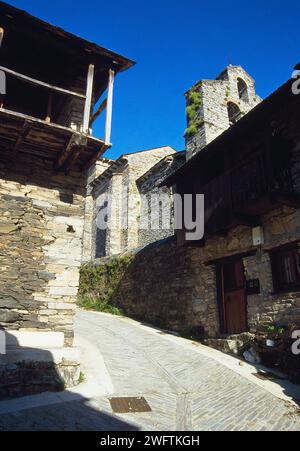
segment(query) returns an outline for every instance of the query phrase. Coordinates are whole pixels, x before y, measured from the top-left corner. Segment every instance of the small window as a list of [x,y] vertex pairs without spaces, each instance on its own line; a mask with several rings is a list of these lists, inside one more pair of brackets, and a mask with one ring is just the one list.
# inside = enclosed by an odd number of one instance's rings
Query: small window
[[271,252],[271,259],[273,278],[273,282],[275,291],[277,292],[300,291],[300,256],[298,244],[284,248]]
[[235,124],[242,116],[241,112],[239,108],[236,104],[232,102],[228,102],[227,107],[228,111],[228,115],[230,124],[231,125]]
[[239,78],[238,78],[237,82],[238,88],[239,98],[245,102],[249,102],[248,88],[246,83],[243,79]]

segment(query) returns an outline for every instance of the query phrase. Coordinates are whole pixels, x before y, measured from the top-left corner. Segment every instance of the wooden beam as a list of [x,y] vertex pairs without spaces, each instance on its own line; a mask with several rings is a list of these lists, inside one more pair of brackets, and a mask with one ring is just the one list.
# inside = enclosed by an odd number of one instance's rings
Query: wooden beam
[[94,65],[89,65],[87,80],[86,98],[84,111],[83,126],[83,132],[88,134],[89,132],[90,118],[91,114],[92,100],[93,95],[94,75]]
[[221,264],[233,261],[237,259],[241,259],[246,258],[253,256],[255,256],[257,253],[257,249],[253,249],[255,250],[251,250],[240,253],[238,253],[231,255],[219,258],[205,262],[204,263],[205,266],[212,266],[217,264]]
[[[48,127],[54,131],[59,131],[59,130],[67,132],[69,137],[71,133],[72,134],[79,136],[84,136],[79,132],[77,132],[70,128],[53,123],[48,123],[44,120],[40,119],[21,113],[13,111],[8,110],[3,108],[4,109],[0,109],[0,116],[3,115],[8,117],[12,117],[19,118],[24,120],[26,119],[33,122],[42,127],[44,126]],[[88,139],[93,142],[97,145],[100,146],[103,144],[103,140],[100,139],[93,136],[89,136]]]
[[53,92],[51,92],[49,96],[47,108],[47,112],[45,120],[48,123],[52,122],[51,121],[52,114],[53,98]]
[[78,93],[61,88],[52,85],[32,78],[19,73],[5,67],[1,66],[0,65],[0,70],[1,70],[15,77],[25,81],[31,84],[40,86],[47,89],[63,94],[72,96],[83,99],[86,99],[86,96]]
[[69,158],[76,147],[86,145],[86,138],[80,135],[72,134],[72,135],[68,143],[58,159],[55,164],[55,169],[58,170],[62,168],[67,160]]
[[107,105],[107,99],[105,99],[101,104],[94,114],[93,114],[91,119],[90,122],[89,126],[91,127],[95,121],[101,114],[103,112]]
[[0,49],[1,47],[3,42],[4,34],[4,30],[1,26],[0,29]]
[[77,160],[79,157],[84,147],[83,145],[79,146],[74,146],[73,153],[72,151],[71,155],[64,166],[64,170],[65,174],[68,174],[70,172],[71,168]]
[[84,164],[83,169],[84,170],[86,170],[90,168],[100,157],[107,149],[107,146],[104,144],[103,144],[98,152]]
[[108,92],[107,103],[107,112],[106,116],[105,133],[105,144],[108,145],[110,144],[111,136],[112,116],[113,97],[114,81],[115,73],[114,71],[110,69],[109,72]]
[[15,143],[13,150],[13,155],[16,155],[23,142],[26,138],[30,132],[32,124],[29,121],[25,120],[23,126],[22,130],[20,134]]

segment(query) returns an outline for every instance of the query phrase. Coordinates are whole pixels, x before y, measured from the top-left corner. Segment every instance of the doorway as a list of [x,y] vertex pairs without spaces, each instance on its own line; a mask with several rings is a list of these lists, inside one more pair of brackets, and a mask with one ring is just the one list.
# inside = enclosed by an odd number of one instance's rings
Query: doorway
[[247,303],[246,286],[243,261],[242,259],[237,259],[222,263],[218,266],[219,292],[219,299],[220,313],[222,328],[222,332],[229,335],[242,333],[248,331],[247,312]]

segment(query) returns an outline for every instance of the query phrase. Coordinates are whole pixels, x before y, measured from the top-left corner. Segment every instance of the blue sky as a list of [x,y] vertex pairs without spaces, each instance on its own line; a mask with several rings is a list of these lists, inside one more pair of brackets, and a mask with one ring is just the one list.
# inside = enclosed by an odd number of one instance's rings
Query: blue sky
[[[10,3],[65,29],[135,60],[138,65],[116,78],[112,140],[114,148],[106,155],[115,158],[121,154],[168,144],[181,151],[184,147],[185,109],[184,92],[200,79],[215,78],[228,63],[242,65],[255,79],[258,94],[265,98],[290,77],[295,64],[300,61],[299,31],[300,27],[300,2],[296,0],[251,0],[247,2],[240,0],[148,0],[110,0],[54,0],[47,2],[36,0],[11,0]],[[102,134],[99,126],[95,134]]]

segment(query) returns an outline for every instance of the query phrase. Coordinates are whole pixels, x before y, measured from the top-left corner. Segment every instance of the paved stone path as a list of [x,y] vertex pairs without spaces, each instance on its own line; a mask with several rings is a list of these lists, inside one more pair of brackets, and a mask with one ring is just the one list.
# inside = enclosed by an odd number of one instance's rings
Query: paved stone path
[[[90,399],[80,398],[59,404],[33,408],[0,416],[0,430],[94,430],[98,431],[119,430],[173,431],[234,430],[252,431],[259,430],[300,430],[300,414],[294,406],[276,397],[264,389],[210,357],[204,352],[179,338],[173,340],[162,332],[154,331],[129,320],[90,312],[78,312],[76,331],[101,351],[114,387],[114,395],[94,397]],[[112,413],[109,401],[111,396],[144,396],[152,409],[151,413],[116,415]]]

